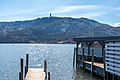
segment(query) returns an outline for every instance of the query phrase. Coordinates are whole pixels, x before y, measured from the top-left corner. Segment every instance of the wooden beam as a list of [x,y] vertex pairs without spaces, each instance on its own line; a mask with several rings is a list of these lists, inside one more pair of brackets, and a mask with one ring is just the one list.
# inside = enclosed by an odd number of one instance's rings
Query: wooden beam
[[48,80],[51,80],[50,72],[48,72]]
[[108,80],[109,76],[107,71],[106,74],[106,80]]
[[115,76],[116,75],[112,74],[112,80],[115,80]]
[[25,72],[24,77],[25,79],[27,72],[27,71],[26,67],[25,65],[25,69],[24,74]]
[[80,42],[77,42],[76,49],[76,69],[78,65],[78,49]]
[[47,79],[47,62],[48,61],[44,60],[44,69],[45,75],[45,79]]
[[105,42],[104,41],[100,41],[102,42],[98,42],[102,45],[102,53],[103,59],[104,69],[103,73],[104,71],[104,80],[106,80],[106,64],[105,60],[106,62],[105,57],[106,59],[105,54]]
[[21,57],[20,61],[21,71],[21,80],[23,80],[23,59]]
[[[103,63],[94,62],[94,66],[96,66],[100,68],[104,68],[103,65],[104,67]],[[90,64],[91,66],[92,62],[90,61],[84,61],[85,64]]]
[[82,58],[83,68],[83,72],[85,70],[85,66],[84,61],[85,61],[84,54],[84,48],[82,48]]
[[19,74],[19,80],[22,80],[21,73],[20,71]]
[[26,54],[26,73],[28,71],[28,67],[29,59],[29,54]]
[[73,59],[73,66],[75,66],[76,62],[75,64],[76,60],[75,62],[76,58],[76,48],[74,48],[74,52]]
[[90,55],[90,47],[93,43],[93,40],[92,42],[88,42],[88,55]]
[[75,42],[79,41],[83,42],[94,41],[119,41],[120,40],[120,36],[112,36],[110,37],[85,37],[77,38],[73,38],[73,41],[77,41]]
[[93,68],[94,62],[94,49],[92,49],[92,60],[91,69],[91,73],[93,76],[93,72],[94,66]]

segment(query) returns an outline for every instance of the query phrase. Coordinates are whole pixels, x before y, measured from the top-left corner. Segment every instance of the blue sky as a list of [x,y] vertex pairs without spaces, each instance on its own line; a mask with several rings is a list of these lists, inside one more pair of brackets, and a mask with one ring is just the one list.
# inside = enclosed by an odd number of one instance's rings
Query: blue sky
[[96,20],[100,22],[105,23],[112,25],[116,25],[115,26],[120,24],[120,0],[0,0],[0,22],[11,21],[25,20],[29,20],[34,19],[40,17],[45,17],[49,16],[49,13],[52,13],[53,16],[64,17],[71,17],[76,18],[85,17],[87,18]]

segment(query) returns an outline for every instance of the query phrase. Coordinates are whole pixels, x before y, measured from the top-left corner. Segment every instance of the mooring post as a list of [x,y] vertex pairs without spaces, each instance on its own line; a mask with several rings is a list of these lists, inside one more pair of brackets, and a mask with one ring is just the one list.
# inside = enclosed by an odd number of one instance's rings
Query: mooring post
[[50,72],[48,72],[48,80],[52,79],[50,77]]
[[21,80],[23,80],[23,59],[21,57],[20,61],[21,69]]
[[48,61],[44,60],[44,69],[45,75],[45,79],[47,79],[47,62]]
[[78,65],[78,45],[76,48],[76,69]]
[[78,51],[77,53],[78,49],[76,47],[75,49],[75,66],[77,69],[78,63],[77,64],[78,59]]
[[78,49],[80,42],[77,42],[76,49],[76,69],[78,66]]
[[103,41],[102,51],[103,55],[103,59],[104,69],[104,80],[106,80],[106,61],[105,58],[106,58],[105,54],[106,56],[105,51],[105,43]]
[[84,59],[85,61],[84,56],[84,48],[82,48],[82,60],[83,68],[83,72],[85,70]]
[[103,70],[104,74],[103,72],[103,80],[106,80],[107,78],[106,73],[107,75],[106,70],[106,66],[105,53],[105,41],[99,41],[100,45],[101,43],[102,49],[103,62],[104,67]]
[[108,80],[109,76],[107,71],[106,74],[106,80]]
[[115,80],[115,76],[116,75],[112,74],[112,80]]
[[44,73],[46,70],[46,60],[44,60]]
[[19,74],[19,80],[22,80],[21,73],[20,71]]
[[24,77],[25,79],[27,72],[26,66],[25,65],[25,69],[24,73],[25,71]]
[[73,61],[73,66],[75,66],[75,61],[76,57],[75,59],[76,55],[76,48],[74,48],[74,52]]
[[29,58],[29,54],[26,54],[26,74],[28,71],[28,66]]
[[91,74],[93,75],[94,63],[94,49],[92,49],[92,59],[91,70]]

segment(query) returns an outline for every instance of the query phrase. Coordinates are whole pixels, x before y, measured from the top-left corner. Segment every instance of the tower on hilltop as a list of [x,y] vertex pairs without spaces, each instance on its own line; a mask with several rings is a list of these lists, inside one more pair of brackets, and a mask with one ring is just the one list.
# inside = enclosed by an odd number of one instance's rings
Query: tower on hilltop
[[50,17],[52,17],[52,14],[50,12]]

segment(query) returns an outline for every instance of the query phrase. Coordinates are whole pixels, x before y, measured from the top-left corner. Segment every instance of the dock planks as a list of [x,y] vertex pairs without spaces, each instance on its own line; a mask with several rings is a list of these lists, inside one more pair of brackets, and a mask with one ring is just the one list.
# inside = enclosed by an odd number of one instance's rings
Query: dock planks
[[43,68],[29,68],[27,74],[25,78],[25,80],[45,80],[45,73]]
[[[94,62],[93,65],[97,66],[101,68],[104,68],[104,64],[102,63],[100,63]],[[91,62],[87,61],[83,61],[88,64],[92,64],[93,63]]]

